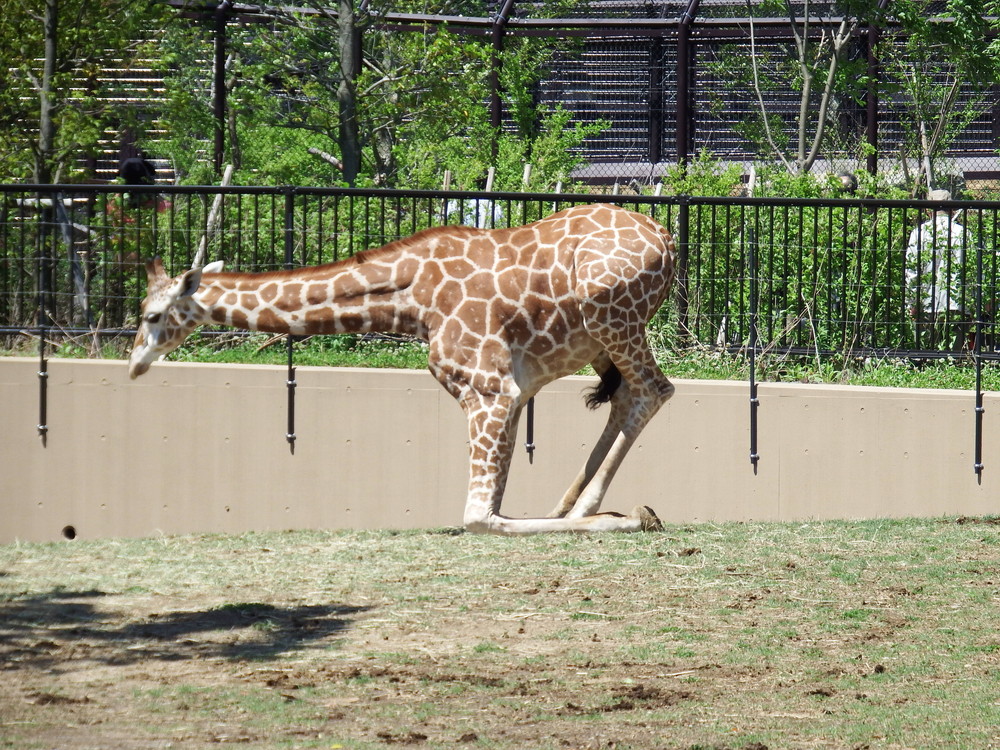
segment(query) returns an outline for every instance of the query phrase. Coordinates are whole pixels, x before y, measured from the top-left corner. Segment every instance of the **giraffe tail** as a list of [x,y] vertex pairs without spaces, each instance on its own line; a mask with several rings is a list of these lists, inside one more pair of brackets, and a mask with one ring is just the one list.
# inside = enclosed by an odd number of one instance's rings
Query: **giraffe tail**
[[603,404],[609,402],[622,383],[622,377],[620,371],[613,363],[606,370],[600,373],[601,382],[588,391],[585,396],[585,403],[588,408],[592,410],[599,408]]

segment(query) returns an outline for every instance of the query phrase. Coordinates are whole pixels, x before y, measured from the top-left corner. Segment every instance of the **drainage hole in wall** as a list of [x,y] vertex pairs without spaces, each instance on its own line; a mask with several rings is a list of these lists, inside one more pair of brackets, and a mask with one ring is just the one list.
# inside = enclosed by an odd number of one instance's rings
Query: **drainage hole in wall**
[[62,530],[62,535],[65,539],[69,540],[73,540],[77,537],[77,532],[74,526],[70,525],[66,525]]

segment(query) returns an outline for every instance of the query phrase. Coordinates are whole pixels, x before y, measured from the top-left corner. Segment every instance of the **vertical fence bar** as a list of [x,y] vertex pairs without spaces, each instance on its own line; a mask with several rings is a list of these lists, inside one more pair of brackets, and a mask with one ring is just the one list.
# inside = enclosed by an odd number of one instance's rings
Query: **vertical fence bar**
[[690,345],[691,333],[689,326],[688,268],[689,264],[689,246],[690,196],[679,196],[678,213],[677,261],[676,278],[679,335],[681,346]]
[[[726,309],[719,310],[718,303],[718,289],[719,281],[718,277],[717,248],[718,237],[717,224],[718,207],[713,203],[709,208],[709,221],[707,254],[704,248],[699,248],[699,258],[703,259],[707,256],[708,260],[707,271],[707,280],[709,293],[708,306],[709,318],[715,333],[715,343],[720,348],[725,348],[730,343],[729,330],[729,323]],[[728,221],[723,232],[724,238],[728,230]],[[704,266],[703,261],[698,267]]]
[[[975,366],[975,406],[974,455],[974,472],[977,477],[977,481],[981,484],[984,465],[982,445],[983,437],[983,418],[985,410],[983,404],[982,373],[983,363],[982,350],[984,331],[984,315],[983,294],[984,272],[984,253],[983,244],[980,240],[976,245],[976,276],[975,295],[976,317],[973,354]],[[978,226],[982,227],[982,211],[979,215],[980,219]]]
[[[801,326],[798,321],[798,298],[795,294],[797,280],[789,278],[789,270],[792,266],[790,259],[789,226],[790,206],[782,206],[781,224],[781,270],[782,308],[784,312],[784,318],[781,322],[781,329],[784,333],[784,342],[798,343]],[[801,275],[797,281],[801,286]],[[772,237],[775,232],[772,227]]]
[[37,374],[39,381],[39,402],[37,431],[43,447],[47,446],[47,435],[48,431],[47,418],[47,385],[49,374],[47,369],[46,348],[46,340],[47,330],[44,326],[39,328],[39,369]]
[[[767,206],[766,221],[766,270],[766,307],[765,311],[766,319],[766,330],[768,341],[774,341],[776,334],[781,328],[781,322],[776,320],[775,297],[776,262],[774,237],[775,215],[775,206]],[[755,238],[760,235],[760,211],[755,211]]]
[[39,193],[37,197],[38,214],[40,219],[37,261],[38,312],[36,320],[39,344],[39,369],[37,373],[39,381],[39,405],[37,431],[43,446],[47,444],[48,427],[47,422],[47,384],[49,375],[47,370],[46,347],[47,330],[51,322],[49,314],[52,291],[52,264],[49,257],[49,238],[52,233],[50,224],[55,214],[54,208],[45,207],[43,195]]
[[750,424],[750,450],[749,459],[756,475],[758,468],[759,457],[758,440],[758,417],[759,401],[756,374],[756,356],[758,344],[758,282],[756,242],[756,231],[753,225],[748,225],[744,217],[744,225],[747,229],[747,242],[749,285],[749,384],[750,395],[749,404],[750,412],[749,416]]
[[[287,376],[286,380],[287,396],[287,421],[286,440],[289,445],[290,452],[294,454],[296,437],[295,430],[295,393],[297,385],[295,374],[294,359],[294,349],[295,337],[291,332],[286,336],[287,350]],[[289,270],[293,268],[295,188],[286,188],[284,195],[284,238],[285,268]]]

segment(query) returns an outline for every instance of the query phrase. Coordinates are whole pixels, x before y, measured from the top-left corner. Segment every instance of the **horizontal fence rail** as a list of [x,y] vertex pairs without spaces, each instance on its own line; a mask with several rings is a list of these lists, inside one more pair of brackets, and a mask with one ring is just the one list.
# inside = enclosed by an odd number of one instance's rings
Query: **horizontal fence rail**
[[[997,295],[1000,201],[907,201],[621,196],[599,197],[652,216],[675,234],[679,246],[678,282],[672,303],[661,310],[659,323],[676,327],[679,340],[711,348],[830,355],[940,357],[966,350],[991,359],[1000,344],[993,329]],[[26,335],[69,335],[132,336],[146,284],[143,261],[159,255],[170,273],[177,274],[196,262],[224,261],[230,270],[258,271],[331,262],[434,226],[463,224],[489,228],[522,225],[570,206],[599,199],[588,195],[247,187],[143,187],[124,192],[122,186],[0,186],[0,334],[9,340]]]

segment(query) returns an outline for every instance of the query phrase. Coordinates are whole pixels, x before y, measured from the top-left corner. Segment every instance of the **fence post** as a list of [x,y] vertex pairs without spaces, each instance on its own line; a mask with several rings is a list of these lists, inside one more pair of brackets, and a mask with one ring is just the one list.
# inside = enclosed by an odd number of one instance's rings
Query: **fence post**
[[866,142],[871,148],[866,160],[866,170],[874,176],[878,170],[878,139],[879,105],[878,87],[880,80],[880,66],[876,51],[881,33],[880,26],[884,19],[884,12],[890,0],[879,0],[874,18],[869,21],[864,52],[867,63],[867,82],[865,98],[866,104]]
[[983,418],[985,410],[983,403],[982,374],[983,359],[982,354],[982,347],[984,332],[983,279],[984,252],[982,243],[977,242],[976,280],[975,293],[976,317],[973,354],[975,366],[975,423],[974,446],[974,471],[981,485],[984,466],[982,444],[983,438]]
[[503,50],[506,27],[513,10],[516,0],[505,0],[494,19],[491,33],[492,49],[489,80],[490,96],[490,119],[492,132],[491,153],[493,163],[498,159],[499,144],[499,135],[502,124],[502,102],[500,92],[500,72],[502,65],[501,57]]
[[691,334],[688,317],[689,309],[688,284],[689,252],[689,224],[690,196],[678,196],[678,222],[676,243],[677,247],[677,260],[675,284],[676,288],[676,301],[678,312],[678,332],[681,346],[690,344]]
[[676,148],[677,160],[682,169],[686,168],[687,159],[691,137],[690,126],[692,121],[690,84],[691,74],[691,57],[689,43],[691,25],[696,17],[700,0],[689,0],[688,7],[682,15],[678,27],[677,50],[677,103]]
[[[756,377],[756,357],[758,345],[758,262],[756,244],[756,226],[747,227],[749,288],[749,386],[750,392],[749,405],[750,452],[749,459],[756,475],[758,468],[759,457],[758,440],[758,414],[759,404],[758,389]],[[756,220],[756,211],[753,216]]]
[[873,175],[877,174],[878,156],[878,115],[879,99],[878,95],[879,63],[876,53],[879,36],[879,29],[873,24],[867,29],[867,43],[865,49],[865,54],[867,61],[867,84],[865,97],[866,103],[866,140],[870,148],[866,161],[866,170]]
[[[287,397],[287,419],[286,440],[289,445],[290,452],[294,454],[296,437],[295,430],[295,390],[297,386],[294,363],[294,350],[295,336],[290,332],[286,336],[287,352],[287,375],[286,379]],[[294,265],[294,212],[296,191],[294,187],[285,187],[284,192],[284,234],[285,270],[291,270]]]
[[39,343],[39,369],[37,373],[39,381],[39,412],[37,431],[43,446],[47,445],[47,383],[49,374],[47,370],[46,347],[47,330],[52,322],[49,312],[53,299],[53,263],[49,253],[49,244],[52,233],[51,229],[55,214],[54,205],[57,195],[49,194],[53,203],[51,207],[45,205],[43,195],[39,193],[37,199],[38,213],[40,222],[37,257],[37,273],[38,311],[36,320]]
[[[647,132],[647,153],[650,163],[654,166],[662,161],[662,151],[665,116],[665,90],[664,29],[660,28],[651,40],[649,56],[649,78]],[[659,19],[665,19],[669,6],[665,3],[659,14]]]

